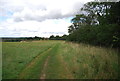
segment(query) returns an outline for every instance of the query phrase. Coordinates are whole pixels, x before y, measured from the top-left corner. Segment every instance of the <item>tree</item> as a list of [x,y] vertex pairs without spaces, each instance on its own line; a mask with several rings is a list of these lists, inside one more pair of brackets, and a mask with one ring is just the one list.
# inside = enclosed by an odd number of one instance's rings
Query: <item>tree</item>
[[113,3],[115,4],[111,6],[110,11],[109,21],[110,23],[114,23],[115,24],[116,23],[120,25],[120,2],[115,2],[117,3]]
[[88,2],[87,4],[83,4],[85,5],[80,9],[86,13],[82,14],[78,14],[71,20],[73,25],[69,26],[68,32],[69,32],[68,40],[78,42],[88,43],[90,44],[106,46],[119,47],[120,47],[120,25],[119,27],[120,23],[120,2]]
[[54,35],[52,35],[48,38],[51,40],[55,39],[54,38]]

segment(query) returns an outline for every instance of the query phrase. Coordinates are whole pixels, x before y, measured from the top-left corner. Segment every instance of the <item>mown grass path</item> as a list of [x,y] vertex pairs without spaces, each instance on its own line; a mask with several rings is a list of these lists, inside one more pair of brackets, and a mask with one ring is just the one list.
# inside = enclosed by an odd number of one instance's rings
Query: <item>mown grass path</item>
[[26,42],[22,43],[18,42],[14,43],[3,43],[3,78],[6,79],[116,79],[118,76],[118,51],[114,49],[108,48],[104,48],[98,47],[82,44],[78,44],[69,42],[61,41],[37,41],[35,42]]
[[[37,78],[41,77],[39,78],[41,79],[49,79],[47,78],[51,79],[50,78],[52,79],[61,77],[62,78],[73,78],[72,74],[71,74],[67,68],[65,63],[61,57],[60,55],[59,57],[58,51],[61,44],[58,43],[54,45],[53,46],[46,50],[44,50],[46,51],[42,53],[37,56],[28,64],[27,65],[20,74],[18,78],[21,79]],[[36,72],[37,70],[37,74]]]
[[[20,74],[18,78],[22,79],[25,78],[29,77],[32,70],[33,69],[38,67],[34,67],[40,63],[40,65],[44,65],[42,64],[44,63],[38,62],[45,59],[40,58],[42,57],[46,58],[47,57],[46,52],[47,54],[50,50],[51,52],[52,47],[48,48],[50,49],[44,50],[46,51],[42,53],[35,57],[23,70]],[[39,66],[41,67],[43,66]],[[45,61],[43,61],[43,62],[44,62]]]
[[46,77],[46,72],[45,74],[47,67],[49,58],[51,57],[49,55],[45,61],[43,68],[42,73],[40,77],[40,79],[45,79]]

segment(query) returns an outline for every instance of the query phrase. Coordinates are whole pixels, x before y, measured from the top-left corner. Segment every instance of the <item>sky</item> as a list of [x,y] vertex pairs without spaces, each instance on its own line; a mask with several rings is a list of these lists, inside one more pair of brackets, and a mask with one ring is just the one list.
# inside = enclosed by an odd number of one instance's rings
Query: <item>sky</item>
[[77,13],[81,13],[80,9],[86,2],[93,1],[91,0],[0,0],[0,37],[32,37],[36,36],[43,37],[48,37],[52,35],[59,35],[61,36],[65,34],[68,34],[68,26],[72,25],[71,24],[71,20]]

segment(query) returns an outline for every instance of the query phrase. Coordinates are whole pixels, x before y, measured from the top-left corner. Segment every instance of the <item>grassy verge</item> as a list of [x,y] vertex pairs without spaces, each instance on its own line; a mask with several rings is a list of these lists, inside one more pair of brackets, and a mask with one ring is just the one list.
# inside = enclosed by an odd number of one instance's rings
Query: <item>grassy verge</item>
[[69,69],[74,76],[74,78],[81,79],[96,79],[94,78],[99,79],[114,79],[118,78],[118,52],[116,50],[108,48],[104,48],[98,47],[87,45],[81,44],[69,43],[65,43],[64,45],[63,43],[60,51],[61,56],[65,59],[64,60],[69,67]]
[[35,42],[11,42],[3,43],[3,78],[6,79],[17,79],[15,78],[24,79],[40,79],[41,77],[45,79],[114,79],[118,78],[118,51],[114,50],[116,49],[98,47],[82,44],[78,44],[69,42],[61,41],[37,41]]

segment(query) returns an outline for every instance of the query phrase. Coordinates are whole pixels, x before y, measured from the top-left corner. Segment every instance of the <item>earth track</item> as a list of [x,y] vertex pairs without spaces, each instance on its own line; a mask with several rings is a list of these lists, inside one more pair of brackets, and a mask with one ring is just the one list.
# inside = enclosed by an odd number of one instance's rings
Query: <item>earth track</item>
[[50,50],[54,47],[53,46],[51,47],[46,50],[44,50],[46,51],[41,53],[37,56],[28,64],[27,65],[22,71],[19,75],[19,77],[17,78],[21,79],[25,76],[28,70],[33,67],[36,61],[39,60],[39,59],[41,56],[42,55],[49,52],[50,51],[52,51]]
[[[52,68],[56,69],[53,67],[53,63],[51,68],[49,64],[50,63],[51,65],[50,61],[51,63],[51,60],[55,59],[59,59],[55,61],[59,64],[60,64],[59,68],[60,66],[63,72],[64,71],[67,73],[61,73],[64,74],[59,76],[59,77],[63,77],[63,75],[67,77],[68,78],[69,78],[73,79],[74,77],[73,76],[69,71],[68,67],[66,63],[63,59],[61,55],[60,57],[59,54],[56,58],[56,55],[54,58],[54,54],[55,56],[58,52],[59,48],[59,44],[56,44],[54,45],[46,50],[46,51],[41,53],[37,56],[28,64],[27,65],[20,74],[18,78],[20,79],[24,79],[25,77],[25,79],[31,76],[32,74],[33,76],[33,72],[31,72],[32,69],[39,68],[39,64],[40,66],[39,73],[40,71],[39,77],[37,72],[37,74],[34,74],[38,77],[35,78],[44,79],[42,80],[49,78],[48,76],[57,75],[57,74],[53,72],[47,73],[49,67],[50,69],[49,70]],[[57,72],[59,69],[57,71],[57,67],[56,70]],[[43,61],[40,60],[41,58],[42,60]],[[42,64],[40,64],[41,61]],[[37,67],[35,66],[38,65]]]
[[64,70],[65,70],[67,75],[65,76],[70,79],[74,79],[74,78],[71,72],[70,72],[66,62],[64,60],[62,56],[59,56],[58,60],[59,59],[61,63],[64,68]]
[[43,67],[42,73],[40,77],[40,79],[45,79],[46,78],[46,74],[45,74],[47,67],[49,58],[51,57],[49,56],[48,56]]

